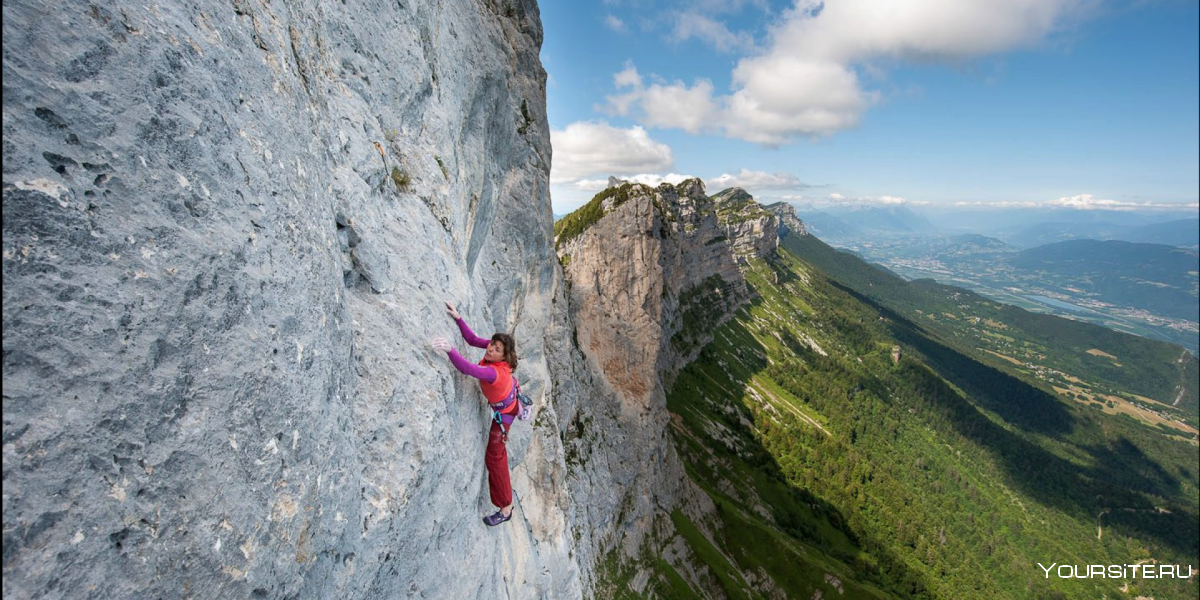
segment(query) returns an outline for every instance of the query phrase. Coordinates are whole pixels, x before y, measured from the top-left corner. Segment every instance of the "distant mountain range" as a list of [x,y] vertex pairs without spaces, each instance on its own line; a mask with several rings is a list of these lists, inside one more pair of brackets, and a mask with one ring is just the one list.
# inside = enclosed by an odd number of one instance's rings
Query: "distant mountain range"
[[934,243],[936,256],[943,259],[950,259],[968,256],[977,257],[991,255],[1006,255],[1017,251],[1017,249],[998,239],[977,234],[965,234],[938,239]]
[[[1190,217],[1159,221],[1147,215],[1101,213],[1097,211],[1038,211],[1015,209],[1004,211],[979,211],[923,209],[915,210],[905,206],[874,206],[865,205],[827,207],[797,206],[797,212],[817,237],[835,243],[887,235],[943,235],[972,234],[995,238],[1019,249],[1078,239],[1115,240],[1131,242],[1163,244],[1196,249],[1200,244],[1200,219]],[[1184,213],[1171,213],[1176,217]]]
[[933,234],[939,229],[925,217],[904,206],[840,206],[817,210],[812,208],[798,209],[797,213],[813,233],[824,239],[843,239],[875,234]]
[[1053,313],[1183,345],[1194,352],[1198,349],[1195,328],[1200,314],[1196,250],[1160,244],[1135,243],[1112,240],[1072,240],[1021,250],[992,237],[969,234],[958,236],[918,235],[862,238],[866,241],[843,242],[843,247],[908,279],[933,278],[943,283],[964,286],[995,299],[1031,310]]
[[860,237],[864,234],[861,229],[827,212],[810,209],[806,211],[798,211],[798,215],[812,233],[824,239],[848,239]]
[[1148,211],[1117,212],[1094,210],[1020,208],[1016,207],[996,209],[945,207],[927,207],[914,208],[944,233],[978,233],[1003,239],[1011,243],[1010,237],[1047,224],[1055,224],[1049,229],[1060,228],[1065,230],[1068,236],[1027,241],[1030,246],[1078,238],[1107,239],[1121,239],[1127,241],[1151,241],[1159,243],[1173,243],[1166,240],[1128,239],[1122,236],[1139,234],[1127,230],[1180,221],[1190,221],[1194,232],[1198,215],[1196,209],[1158,212]]
[[1030,273],[1043,273],[1046,279],[1057,279],[1064,286],[1115,305],[1140,308],[1159,315],[1196,321],[1200,318],[1197,290],[1198,253],[1193,250],[1158,244],[1144,244],[1119,241],[1075,240],[1041,246],[1020,252],[1007,261],[1015,268]]
[[1167,222],[1133,226],[1106,222],[1088,223],[1046,222],[996,235],[1012,245],[1027,248],[1064,241],[1077,239],[1112,240],[1170,245],[1195,249],[1200,243],[1200,219],[1181,219]]
[[1045,245],[1022,251],[1009,260],[1013,265],[1021,268],[1044,270],[1066,275],[1097,275],[1106,273],[1139,278],[1175,286],[1185,286],[1194,281],[1198,255],[1196,251],[1161,244],[1135,243],[1114,240],[1100,241],[1087,239],[1068,241]]

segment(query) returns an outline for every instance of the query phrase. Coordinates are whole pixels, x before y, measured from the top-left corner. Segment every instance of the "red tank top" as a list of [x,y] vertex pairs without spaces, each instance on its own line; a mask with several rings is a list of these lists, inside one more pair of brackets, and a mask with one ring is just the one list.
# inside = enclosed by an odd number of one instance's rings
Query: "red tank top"
[[[477,364],[481,366],[494,368],[497,376],[495,380],[491,383],[480,380],[481,390],[490,404],[504,401],[513,390],[512,370],[509,364],[503,361],[489,362],[482,360]],[[518,407],[517,402],[513,402],[505,413],[506,414],[516,411]]]

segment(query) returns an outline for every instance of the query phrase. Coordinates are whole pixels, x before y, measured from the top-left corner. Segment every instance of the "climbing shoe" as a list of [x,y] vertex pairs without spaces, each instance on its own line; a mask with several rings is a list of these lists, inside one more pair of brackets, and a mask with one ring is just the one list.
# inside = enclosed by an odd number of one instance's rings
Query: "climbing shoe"
[[499,511],[483,518],[484,523],[489,526],[496,526],[511,519],[511,511],[509,515],[505,516],[502,511]]

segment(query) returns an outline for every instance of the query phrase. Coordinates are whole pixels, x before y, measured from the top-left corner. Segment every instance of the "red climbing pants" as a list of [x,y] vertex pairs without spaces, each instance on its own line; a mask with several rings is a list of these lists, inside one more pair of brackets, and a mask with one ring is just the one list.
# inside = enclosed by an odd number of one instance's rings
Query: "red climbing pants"
[[491,501],[495,506],[502,508],[512,504],[512,491],[506,446],[501,433],[499,424],[492,420],[488,442],[485,454],[485,462],[488,473],[488,481]]

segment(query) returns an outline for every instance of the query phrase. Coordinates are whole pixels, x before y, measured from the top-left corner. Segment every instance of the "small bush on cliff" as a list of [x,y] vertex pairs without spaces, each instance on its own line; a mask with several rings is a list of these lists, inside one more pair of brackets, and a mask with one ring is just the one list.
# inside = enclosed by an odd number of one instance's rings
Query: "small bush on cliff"
[[391,179],[399,191],[406,191],[411,183],[411,178],[408,174],[404,172],[398,167],[392,167],[391,172]]
[[582,234],[585,230],[605,215],[603,204],[608,198],[614,198],[612,208],[616,208],[627,202],[634,186],[639,184],[626,183],[619,186],[609,188],[596,195],[586,204],[555,223],[555,248],[557,249],[567,242]]
[[445,179],[449,182],[449,177],[447,168],[444,163],[442,157],[435,155],[435,159]]
[[524,123],[518,127],[518,133],[523,136],[527,133],[529,127],[532,122],[532,119],[529,113],[527,101],[523,99],[521,106],[521,115]]

